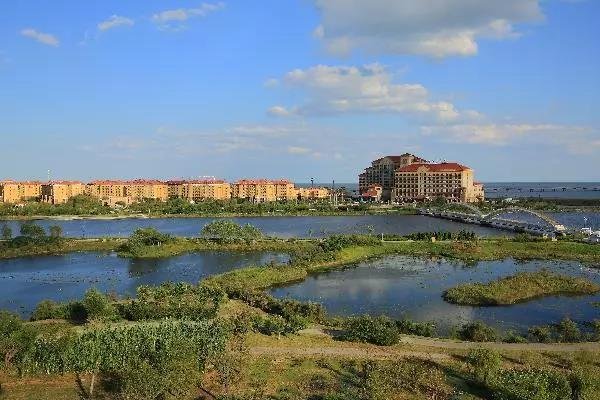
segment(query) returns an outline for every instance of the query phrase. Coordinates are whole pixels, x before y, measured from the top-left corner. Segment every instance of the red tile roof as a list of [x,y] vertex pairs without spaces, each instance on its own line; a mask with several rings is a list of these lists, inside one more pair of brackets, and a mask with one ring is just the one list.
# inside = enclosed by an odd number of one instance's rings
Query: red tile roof
[[258,179],[243,179],[236,182],[235,183],[235,184],[240,185],[247,185],[266,184],[285,185],[292,184],[292,182],[287,180],[278,180]]
[[438,164],[430,163],[415,163],[398,169],[397,172],[415,172],[421,167],[425,167],[431,172],[460,172],[471,169],[469,167],[456,163],[443,162]]

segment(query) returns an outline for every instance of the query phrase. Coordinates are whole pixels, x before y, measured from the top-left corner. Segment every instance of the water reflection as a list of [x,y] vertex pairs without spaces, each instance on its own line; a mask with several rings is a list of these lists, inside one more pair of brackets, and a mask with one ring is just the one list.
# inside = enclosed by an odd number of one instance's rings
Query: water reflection
[[406,317],[420,321],[435,321],[441,333],[447,333],[453,326],[476,320],[481,320],[503,330],[523,330],[530,326],[557,322],[566,317],[581,321],[589,321],[600,317],[600,309],[594,307],[590,302],[600,301],[600,295],[576,297],[561,296],[544,298],[521,304],[503,307],[480,307],[458,306],[444,302],[441,296],[443,291],[460,283],[475,282],[486,282],[522,271],[535,271],[546,268],[558,273],[581,277],[600,283],[600,270],[587,267],[575,262],[519,261],[512,260],[481,262],[471,265],[439,259],[424,259],[399,256],[392,256],[380,260],[362,263],[356,267],[313,276],[303,282],[273,290],[273,294],[278,297],[290,297],[306,301],[310,300],[322,303],[332,315],[349,315],[367,313],[375,315],[387,315],[394,318]]
[[110,292],[123,296],[134,295],[137,287],[141,285],[156,285],[166,281],[196,283],[205,277],[252,265],[261,265],[272,262],[285,263],[290,259],[286,254],[263,252],[230,253],[224,252],[204,252],[183,255],[166,259],[135,260],[118,258],[112,253],[75,253],[59,256],[29,257],[0,261],[0,309],[7,309],[28,315],[39,302],[45,299],[65,301],[81,298],[88,288],[93,287],[105,292]]

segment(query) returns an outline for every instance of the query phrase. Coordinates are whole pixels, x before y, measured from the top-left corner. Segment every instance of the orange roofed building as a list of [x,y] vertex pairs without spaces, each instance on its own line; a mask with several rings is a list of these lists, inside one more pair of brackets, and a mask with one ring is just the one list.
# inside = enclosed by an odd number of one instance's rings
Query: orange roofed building
[[41,196],[42,183],[38,181],[23,181],[5,180],[0,182],[0,202],[9,203],[13,204],[28,200],[38,200]]
[[427,161],[412,154],[406,153],[398,156],[388,156],[380,158],[372,162],[370,167],[366,168],[359,176],[359,193],[362,194],[369,190],[373,185],[382,187],[381,199],[387,201],[391,199],[394,186],[394,175],[396,170],[414,163],[426,163]]
[[293,200],[297,199],[298,193],[293,182],[286,180],[273,180],[259,179],[253,180],[247,179],[243,179],[232,184],[232,197],[237,198],[246,199],[257,203],[284,200]]
[[41,185],[41,201],[46,203],[55,204],[64,204],[72,197],[86,193],[85,192],[85,185],[79,181],[50,181],[52,182],[45,183]]
[[199,202],[207,199],[220,200],[231,199],[231,185],[223,180],[213,179],[206,179],[204,180],[175,180],[167,181],[166,183],[168,187],[168,198],[182,198],[192,202]]
[[474,173],[471,168],[454,162],[445,162],[441,163],[414,163],[395,170],[394,201],[408,201],[432,199],[442,197],[451,202],[465,202],[470,203],[484,200],[483,185],[474,181]]

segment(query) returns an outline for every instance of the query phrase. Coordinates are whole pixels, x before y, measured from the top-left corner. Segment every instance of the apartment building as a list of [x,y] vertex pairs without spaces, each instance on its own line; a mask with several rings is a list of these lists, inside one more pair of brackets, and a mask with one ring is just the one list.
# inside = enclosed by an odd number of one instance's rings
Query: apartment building
[[257,203],[284,200],[293,200],[297,198],[297,192],[293,183],[287,180],[273,180],[259,179],[255,180],[243,179],[232,184],[232,197],[235,198],[246,199]]
[[162,201],[166,201],[169,197],[169,191],[168,186],[166,183],[156,180],[148,180],[140,179],[138,180],[124,181],[125,189],[124,191],[125,197],[129,197],[133,202],[148,199],[152,199]]
[[298,199],[305,200],[305,199],[312,200],[323,199],[327,199],[330,197],[331,193],[329,189],[324,187],[318,187],[314,188],[297,188],[297,195]]
[[392,198],[392,192],[394,188],[395,171],[400,168],[416,163],[427,163],[427,161],[412,154],[406,153],[399,156],[387,156],[373,161],[371,166],[367,168],[359,176],[359,193],[362,194],[369,190],[372,185],[379,186],[382,188],[381,200],[387,201]]
[[82,182],[76,181],[50,181],[52,182],[45,183],[41,185],[41,196],[40,201],[51,204],[64,204],[72,197],[84,194],[85,192],[85,186]]
[[113,207],[117,205],[128,205],[133,202],[131,198],[127,196],[126,183],[125,181],[113,180],[99,180],[91,182],[86,185],[85,193],[90,196],[95,197],[101,200],[103,204]]
[[166,183],[168,187],[168,198],[182,198],[190,201],[199,202],[207,199],[220,200],[230,199],[232,190],[230,184],[222,180],[211,179],[207,180],[193,180],[167,181]]
[[465,202],[470,203],[484,200],[483,185],[474,181],[474,173],[472,169],[466,166],[456,163],[442,162],[444,163],[413,163],[395,170],[394,201],[408,201],[432,199],[442,197],[451,202]]
[[0,182],[0,202],[16,204],[23,201],[32,200],[38,200],[41,195],[41,191],[42,183],[38,181],[23,181],[5,180]]
[[296,200],[298,196],[298,192],[293,182],[286,180],[276,180],[271,182],[275,185],[275,190],[276,200],[285,201]]

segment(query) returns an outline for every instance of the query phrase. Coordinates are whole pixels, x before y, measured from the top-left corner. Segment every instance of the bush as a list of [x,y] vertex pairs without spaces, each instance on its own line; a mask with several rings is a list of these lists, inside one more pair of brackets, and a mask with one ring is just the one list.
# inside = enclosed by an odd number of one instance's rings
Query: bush
[[294,334],[308,326],[307,320],[299,316],[293,316],[287,319],[278,315],[274,315],[261,316],[257,315],[253,317],[253,329],[265,335],[273,335],[277,334],[279,336],[283,334]]
[[21,223],[20,228],[20,234],[25,237],[33,239],[40,239],[45,238],[46,234],[43,228],[37,225],[31,221],[26,221]]
[[21,375],[21,364],[27,353],[32,346],[37,335],[37,333],[33,327],[24,324],[18,315],[0,310],[0,367],[7,368],[15,366]]
[[472,373],[479,382],[486,384],[493,382],[501,368],[502,363],[502,359],[499,353],[488,349],[481,348],[470,351],[467,357],[467,361],[471,368]]
[[215,288],[204,285],[200,286],[191,285],[186,283],[172,283],[168,282],[155,287],[149,286],[140,286],[137,290],[137,298],[129,301],[118,304],[118,311],[122,318],[132,321],[153,320],[169,318],[184,318],[194,320],[200,320],[215,317],[218,310],[225,298],[225,293],[219,288]]
[[503,342],[508,343],[526,343],[528,342],[527,338],[526,338],[511,330],[509,330],[503,339]]
[[582,341],[582,335],[577,324],[568,318],[566,318],[555,326],[557,333],[557,341],[564,343],[574,343]]
[[248,242],[248,243],[254,240],[259,239],[263,236],[262,232],[257,228],[249,224],[243,226],[232,221],[228,220],[216,220],[203,227],[201,234],[204,237],[217,240],[223,243]]
[[339,251],[345,248],[353,246],[367,246],[382,245],[379,239],[373,236],[365,235],[332,235],[320,241],[319,245],[323,251],[328,252],[334,252]]
[[385,346],[393,345],[398,343],[400,339],[398,330],[394,321],[385,316],[373,317],[367,315],[365,316],[354,317],[347,319],[345,326],[345,332],[341,335],[342,340],[357,342],[365,342]]
[[470,323],[466,324],[461,327],[458,332],[458,338],[462,340],[468,341],[481,342],[492,342],[497,340],[498,336],[495,330],[492,328],[479,321],[477,321]]
[[89,289],[86,293],[83,300],[83,305],[85,309],[87,319],[91,320],[114,321],[118,319],[119,317],[116,309],[107,296],[95,289]]
[[31,317],[32,321],[46,320],[53,319],[64,319],[68,317],[65,313],[65,307],[51,300],[44,300],[37,305]]
[[404,320],[397,321],[396,324],[399,333],[427,337],[433,337],[435,334],[435,323],[431,322],[427,322],[423,323],[402,319]]
[[364,395],[349,393],[347,397],[340,397],[346,399],[356,399],[385,400],[399,398],[405,398],[405,396],[399,397],[399,394],[408,392],[421,398],[445,400],[450,399],[454,391],[452,387],[447,383],[444,372],[434,365],[422,360],[414,358],[410,358],[406,360],[390,362],[368,362],[363,365],[364,382],[359,382]]
[[499,374],[494,389],[494,399],[501,400],[572,400],[572,395],[571,388],[568,380],[564,375],[558,372],[549,370],[530,369],[522,370],[513,369],[503,371]]
[[531,341],[542,343],[547,343],[552,342],[552,331],[550,327],[546,326],[535,326],[528,329],[528,335]]

